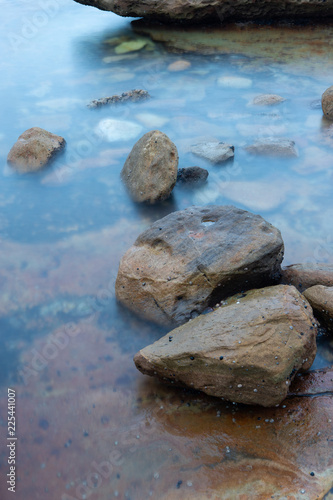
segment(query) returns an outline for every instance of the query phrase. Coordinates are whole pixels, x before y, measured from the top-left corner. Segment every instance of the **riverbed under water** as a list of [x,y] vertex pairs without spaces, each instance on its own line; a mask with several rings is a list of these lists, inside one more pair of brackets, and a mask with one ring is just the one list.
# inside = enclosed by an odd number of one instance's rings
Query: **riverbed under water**
[[[137,372],[132,360],[135,353],[165,333],[162,328],[147,324],[120,307],[114,298],[114,284],[120,257],[150,223],[171,212],[193,205],[230,204],[258,213],[280,229],[285,243],[285,265],[301,262],[333,262],[332,218],[333,176],[333,124],[323,118],[320,102],[321,95],[333,82],[332,27],[255,27],[240,25],[226,28],[166,30],[147,26],[65,0],[14,0],[10,3],[0,0],[3,13],[0,37],[1,68],[0,95],[1,108],[0,149],[2,172],[0,186],[0,389],[2,437],[6,432],[7,386],[17,390],[18,479],[17,499],[135,499],[220,498],[241,500],[274,498],[303,499],[321,498],[332,487],[331,424],[332,397],[288,399],[285,405],[274,409],[249,408],[217,401],[199,394],[160,385]],[[141,207],[131,202],[120,180],[120,171],[133,145],[143,134],[156,128],[166,133],[179,149],[179,167],[200,166],[210,171],[206,185],[192,188],[177,185],[170,200],[158,206]],[[36,125],[66,138],[66,151],[51,166],[36,175],[19,176],[6,165],[6,156],[21,132]],[[204,138],[223,140],[235,146],[235,159],[217,167],[191,154],[188,146]],[[298,158],[269,158],[250,155],[244,148],[258,139],[270,136],[286,137],[296,142]],[[89,101],[133,89],[146,89],[153,97],[146,102],[89,110]],[[102,139],[97,132],[98,124],[107,117],[136,123],[136,135]],[[332,365],[333,347],[331,339],[322,337],[314,366],[317,370]],[[262,107],[250,105],[255,95],[277,93],[286,99],[278,106]],[[119,55],[117,49],[121,42],[142,40],[143,49]],[[168,65],[181,59],[191,63],[185,71],[171,72]],[[0,472],[5,478],[7,450],[0,449]],[[11,498],[2,479],[1,498]]]

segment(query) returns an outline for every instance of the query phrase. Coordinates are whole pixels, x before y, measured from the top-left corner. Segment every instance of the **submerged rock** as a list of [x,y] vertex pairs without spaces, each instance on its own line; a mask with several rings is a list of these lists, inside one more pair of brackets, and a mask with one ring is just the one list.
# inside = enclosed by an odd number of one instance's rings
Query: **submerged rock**
[[130,193],[133,200],[139,202],[155,203],[167,199],[170,195],[176,183],[177,178],[178,160],[178,155],[177,148],[169,138],[162,132],[155,130],[144,135],[134,146],[126,161],[121,173],[122,179]]
[[138,51],[142,49],[149,43],[149,39],[134,39],[132,40],[124,41],[117,45],[115,49],[115,53],[119,55],[121,54],[125,54]]
[[128,102],[135,102],[147,100],[151,97],[147,91],[139,89],[135,89],[127,92],[124,92],[120,95],[114,95],[112,96],[94,100],[89,103],[88,108],[97,108],[101,107],[105,105],[113,105]]
[[333,16],[333,6],[331,1],[318,4],[318,0],[290,0],[283,2],[276,0],[261,0],[254,2],[250,0],[236,0],[232,2],[225,0],[213,0],[209,2],[205,0],[198,0],[194,4],[193,0],[171,0],[167,2],[157,2],[153,0],[134,2],[130,0],[74,0],[79,3],[96,7],[102,10],[111,11],[125,17],[143,17],[147,19],[171,23],[179,22],[190,23],[223,22],[231,20],[241,20],[266,19],[270,21],[273,19],[298,17],[321,18],[326,20],[328,16]]
[[183,385],[200,390],[209,395],[240,403],[273,406],[280,403],[286,398],[291,381],[299,370],[306,371],[312,366],[316,353],[316,330],[313,326],[314,320],[311,308],[308,303],[294,287],[279,285],[257,290],[252,290],[241,296],[229,299],[227,304],[208,314],[203,315],[176,329],[153,344],[141,350],[134,358],[137,368],[145,374],[154,375],[163,380],[171,381],[176,385]]
[[234,157],[234,146],[223,142],[213,141],[215,142],[209,142],[201,143],[191,146],[191,152],[195,155],[203,158],[215,164],[224,162],[230,158]]
[[34,127],[27,130],[19,136],[18,140],[11,149],[7,158],[7,162],[20,173],[26,173],[40,170],[53,160],[56,155],[64,148],[66,143],[65,139],[38,127]]
[[294,285],[298,290],[302,292],[308,288],[317,285],[322,285],[332,287],[333,285],[333,264],[320,263],[316,264],[306,263],[308,264],[295,264],[282,268],[282,277],[281,282],[284,284]]
[[333,330],[333,287],[328,287],[321,285],[317,285],[307,289],[303,294],[307,299],[311,305],[313,309],[316,316],[323,326],[324,326],[330,330]]
[[261,217],[231,206],[212,206],[204,208],[193,207],[173,213],[157,221],[137,238],[134,244],[126,253],[121,260],[116,283],[116,296],[120,302],[143,318],[162,324],[171,325],[181,324],[203,312],[207,307],[214,304],[219,300],[239,291],[274,283],[280,277],[280,266],[283,256],[284,247],[280,232]]
[[245,148],[250,153],[260,155],[275,157],[297,157],[298,155],[297,151],[295,147],[295,142],[289,139],[272,137],[265,138],[259,139],[252,145]]
[[333,120],[333,86],[331,86],[323,93],[321,103],[323,112],[326,118]]
[[228,76],[225,76],[218,78],[217,82],[218,86],[236,89],[244,89],[248,88],[252,86],[252,80],[247,78],[242,77]]
[[182,168],[178,170],[177,179],[178,182],[190,184],[201,184],[205,183],[207,179],[209,174],[207,170],[200,167],[195,166],[193,167]]
[[257,96],[253,99],[252,104],[258,106],[271,106],[285,101],[285,98],[282,97],[278,95],[272,94],[262,94]]

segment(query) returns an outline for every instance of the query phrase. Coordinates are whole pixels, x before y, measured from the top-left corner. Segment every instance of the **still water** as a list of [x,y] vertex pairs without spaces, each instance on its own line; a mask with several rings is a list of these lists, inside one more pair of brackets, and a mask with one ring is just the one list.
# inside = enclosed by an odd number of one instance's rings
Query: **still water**
[[[258,213],[280,229],[285,242],[285,265],[298,262],[333,262],[332,218],[333,174],[333,126],[322,117],[319,97],[333,83],[332,30],[328,27],[272,30],[262,27],[256,44],[245,26],[232,30],[167,31],[154,43],[147,30],[115,15],[63,0],[0,0],[2,11],[0,100],[1,104],[0,151],[2,170],[0,189],[1,286],[0,307],[0,366],[2,439],[6,432],[7,386],[17,389],[18,466],[16,499],[95,499],[250,498],[300,498],[314,498],[330,488],[327,466],[322,466],[321,481],[309,483],[309,468],[315,468],[306,451],[310,445],[306,440],[300,452],[297,431],[292,431],[284,443],[286,426],[304,417],[304,409],[289,401],[284,409],[260,410],[225,405],[196,393],[161,387],[136,371],[132,359],[137,350],[160,337],[163,330],[138,320],[115,303],[114,284],[120,257],[150,223],[171,212],[195,204],[231,204]],[[156,128],[165,132],[178,147],[181,168],[196,165],[209,169],[208,183],[201,187],[176,186],[172,199],[156,207],[139,207],[131,202],[118,177],[131,147],[145,133]],[[5,164],[8,151],[23,131],[36,125],[66,138],[67,151],[42,173],[20,177]],[[223,140],[235,146],[235,160],[223,166],[214,166],[190,153],[188,146],[204,138]],[[296,142],[298,158],[253,157],[244,149],[256,139],[270,136],[285,137]],[[149,91],[152,100],[123,106],[88,109],[87,104],[92,100],[137,88]],[[325,431],[325,403],[316,399],[306,402],[313,419],[306,422],[304,435],[322,431],[317,443],[324,456],[329,436]],[[108,117],[133,124],[121,136],[116,129],[107,140],[98,133],[101,122]],[[261,107],[250,105],[254,97],[264,93],[280,94],[286,100],[277,106]],[[332,343],[324,338],[314,368],[323,368],[333,363]],[[120,54],[117,47],[124,41],[141,41],[141,50]],[[182,58],[191,64],[185,71],[170,72],[169,65]],[[3,478],[7,472],[7,450],[0,449],[0,471]],[[271,430],[257,425],[259,420],[280,422]],[[10,495],[2,478],[1,499]]]

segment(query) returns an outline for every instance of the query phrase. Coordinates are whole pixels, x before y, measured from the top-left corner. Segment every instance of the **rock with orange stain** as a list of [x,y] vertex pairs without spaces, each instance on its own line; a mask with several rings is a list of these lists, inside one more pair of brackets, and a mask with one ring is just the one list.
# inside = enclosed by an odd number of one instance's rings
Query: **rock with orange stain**
[[116,283],[116,296],[121,303],[145,319],[170,326],[181,324],[203,312],[207,307],[232,294],[247,289],[272,284],[279,276],[284,247],[280,232],[261,217],[231,206],[211,206],[206,208],[194,207],[171,214],[155,223],[139,236],[133,246],[129,249],[121,260]]
[[283,285],[248,291],[242,298],[238,296],[209,314],[203,315],[174,330],[153,344],[141,350],[134,358],[137,368],[144,373],[178,385],[183,385],[203,391],[207,394],[235,402],[271,406],[281,403],[286,398],[291,381],[299,370],[303,371],[310,368],[316,355],[316,331],[315,322],[310,305],[295,288]]

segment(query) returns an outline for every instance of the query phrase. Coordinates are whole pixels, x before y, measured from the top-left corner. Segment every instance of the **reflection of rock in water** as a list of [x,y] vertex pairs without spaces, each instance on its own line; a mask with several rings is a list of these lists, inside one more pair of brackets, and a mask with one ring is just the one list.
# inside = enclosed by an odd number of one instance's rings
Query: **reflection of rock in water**
[[[149,498],[189,498],[205,499],[215,494],[220,498],[236,498],[240,495],[250,499],[266,500],[273,495],[319,498],[331,487],[333,467],[331,450],[332,420],[331,371],[323,371],[299,377],[292,387],[293,392],[303,396],[289,398],[277,408],[268,409],[229,404],[207,397],[197,392],[162,386],[145,378],[135,369],[131,354],[121,352],[119,345],[122,341],[123,326],[104,331],[93,325],[85,325],[78,336],[37,374],[30,377],[27,386],[17,386],[19,404],[17,408],[21,439],[25,444],[20,455],[20,465],[25,474],[24,498],[45,497],[45,487],[55,499],[67,495],[79,499],[78,493],[96,492],[99,500],[109,500],[111,495],[142,500]],[[30,364],[32,347],[41,353],[45,340],[37,338],[20,360]],[[101,463],[110,475],[97,481],[98,488],[93,487]],[[37,467],[39,480],[34,481]],[[113,338],[112,342],[105,342],[107,337]],[[142,337],[142,344],[148,339]],[[310,394],[322,394],[315,397]]]

